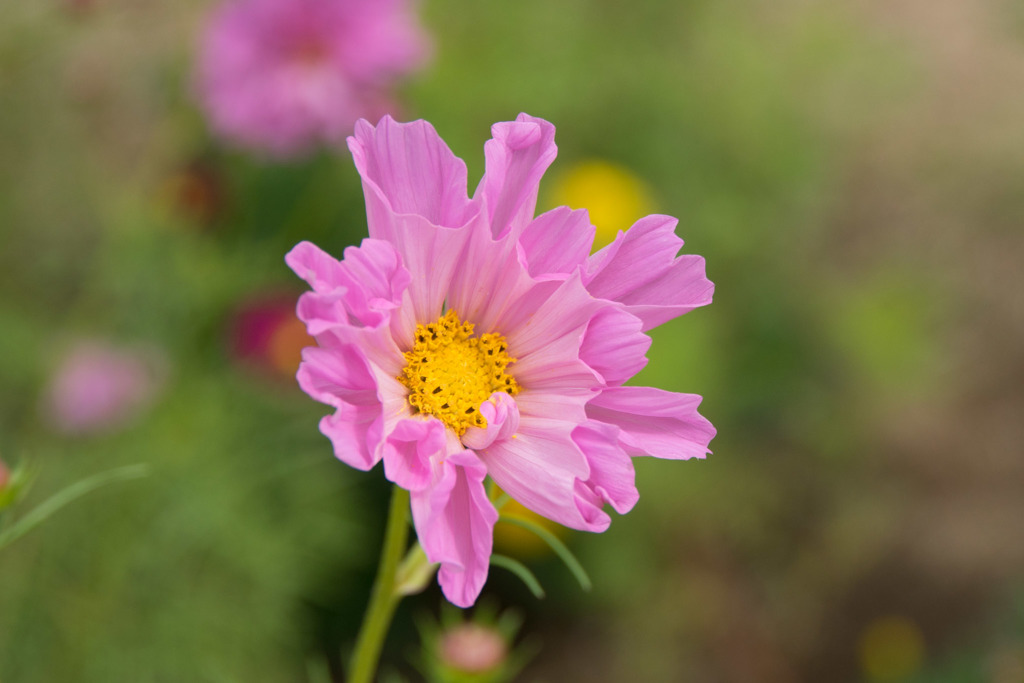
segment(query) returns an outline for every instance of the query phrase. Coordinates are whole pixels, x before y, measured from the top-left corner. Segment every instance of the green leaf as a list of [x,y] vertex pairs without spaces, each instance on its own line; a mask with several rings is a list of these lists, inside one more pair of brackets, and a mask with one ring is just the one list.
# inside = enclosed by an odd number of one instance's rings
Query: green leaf
[[530,520],[512,516],[503,516],[499,520],[519,526],[535,534],[549,545],[575,577],[584,591],[589,591],[592,587],[592,583],[585,570],[569,548],[556,536],[546,528]]
[[541,599],[545,598],[545,593],[539,582],[533,573],[524,565],[518,561],[506,556],[497,554],[492,554],[490,560],[490,564],[504,568],[515,574],[523,582],[536,598]]
[[149,468],[145,465],[132,465],[114,469],[94,475],[68,486],[30,511],[0,534],[0,550],[43,522],[67,504],[88,493],[109,483],[139,478],[148,475]]

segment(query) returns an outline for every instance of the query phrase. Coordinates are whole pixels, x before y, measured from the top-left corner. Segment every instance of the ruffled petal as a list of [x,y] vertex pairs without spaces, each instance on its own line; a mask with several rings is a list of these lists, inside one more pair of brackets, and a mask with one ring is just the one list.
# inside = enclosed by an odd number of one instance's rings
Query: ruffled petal
[[510,309],[528,293],[544,289],[549,295],[553,288],[548,282],[539,284],[530,277],[520,263],[515,238],[508,236],[495,240],[485,223],[472,224],[462,231],[467,238],[460,268],[453,273],[447,295],[447,307],[456,310],[462,319],[472,321],[480,332],[507,329],[506,319]]
[[297,374],[300,387],[313,398],[336,408],[336,413],[322,418],[319,430],[332,441],[336,457],[357,469],[368,470],[380,459],[375,453],[383,435],[383,409],[377,390],[377,383],[362,353],[355,347],[342,348],[338,352],[313,347],[303,348],[303,359]]
[[476,450],[484,449],[496,441],[511,438],[519,427],[519,412],[515,400],[505,392],[495,392],[479,406],[480,413],[485,419],[488,425],[484,428],[474,427],[468,428],[461,438],[462,443],[467,447]]
[[[363,240],[360,247],[347,247],[344,252],[344,259],[341,263],[345,286],[349,290],[344,300],[352,323],[366,327],[377,326],[390,318],[390,313],[401,307],[411,280],[411,275],[402,263],[401,256],[389,242],[369,238]],[[407,321],[401,330],[412,321]]]
[[564,279],[578,267],[586,263],[594,241],[595,227],[591,225],[587,210],[573,210],[568,207],[558,207],[536,217],[525,229],[519,237],[520,259],[532,277],[539,280]]
[[610,425],[589,421],[577,427],[573,432],[573,439],[585,454],[590,468],[590,478],[584,482],[577,482],[577,490],[582,492],[580,497],[589,504],[599,509],[606,503],[610,504],[617,513],[624,514],[633,508],[639,498],[639,493],[635,485],[635,472],[631,458],[620,445],[618,439],[618,429]]
[[344,253],[344,260],[338,261],[309,242],[301,242],[286,257],[287,264],[314,289],[301,297],[297,309],[298,317],[306,323],[309,333],[316,336],[337,325],[364,327],[376,327],[389,322],[394,336],[403,339],[411,336],[415,326],[408,290],[411,279],[410,273],[402,264],[401,256],[391,244],[382,240],[364,239],[360,247],[347,247]]
[[[608,304],[594,298],[582,285],[579,276],[575,275],[557,284],[557,288],[539,287],[526,295],[515,311],[511,311],[502,318],[500,328],[504,330],[511,349],[521,359],[544,350],[552,341],[567,335],[581,334],[594,315]],[[541,283],[549,286],[557,283]]]
[[396,424],[384,442],[383,453],[384,470],[386,478],[405,489],[412,491],[420,490],[427,487],[431,480],[432,471],[431,459],[444,453],[447,441],[445,425],[435,418],[422,419],[414,417],[401,420]]
[[[398,376],[405,365],[405,361],[402,352],[398,347],[389,328],[385,326],[373,328],[365,328],[348,325],[328,325],[325,329],[313,332],[314,327],[307,322],[307,327],[315,337],[319,346],[333,351],[340,347],[349,346],[358,348],[378,376],[394,378]],[[303,299],[300,298],[300,314],[303,310]]]
[[609,385],[619,385],[632,377],[647,364],[646,354],[651,344],[651,338],[642,332],[642,323],[637,317],[620,309],[609,307],[598,312],[591,320],[583,337],[578,356]]
[[315,292],[330,292],[344,285],[345,280],[339,261],[309,241],[302,241],[292,248],[285,257],[286,264],[301,278],[309,284]]
[[363,182],[370,236],[390,242],[401,255],[403,264],[411,274],[410,296],[414,321],[427,322],[436,319],[449,292],[452,275],[458,270],[470,231],[465,229],[470,223],[485,223],[477,203],[466,198],[466,165],[454,156],[432,127],[424,121],[400,124],[385,116],[375,128],[365,121],[357,122],[355,135],[347,140]]
[[520,414],[520,427],[514,437],[493,443],[490,447],[479,452],[481,459],[486,463],[488,472],[498,485],[521,504],[539,514],[571,528],[592,531],[604,531],[611,520],[603,513],[585,515],[578,500],[576,480],[589,480],[590,470],[586,458],[580,448],[573,440],[571,434],[576,424]]
[[487,578],[493,539],[493,528],[498,518],[498,513],[488,498],[483,484],[487,471],[480,459],[471,451],[458,448],[434,463],[432,484],[425,489],[413,491],[411,498],[412,515],[418,538],[429,560],[441,564],[438,575],[439,582],[446,598],[458,607],[469,607],[475,602]]
[[331,441],[335,457],[352,467],[365,471],[371,469],[380,459],[377,448],[371,447],[371,443],[380,443],[382,432],[379,407],[361,406],[340,402],[335,413],[322,417],[318,425],[319,431]]
[[300,297],[295,312],[320,346],[328,348],[350,345],[359,348],[369,361],[389,375],[396,375],[403,365],[402,354],[395,341],[412,339],[416,323],[409,294],[410,272],[401,262],[401,257],[391,245],[381,240],[366,239],[359,247],[347,247],[344,260],[338,261],[310,243],[301,243],[286,256],[287,263],[314,288]]
[[518,233],[533,219],[541,177],[557,155],[557,148],[554,142],[555,128],[549,122],[521,113],[514,122],[503,122],[492,125],[492,139],[485,143],[485,172],[473,198],[482,200],[488,215],[492,235],[498,239],[511,232]]
[[648,455],[668,459],[704,458],[709,452],[708,445],[717,432],[709,421],[699,414],[697,409],[702,399],[699,395],[676,393],[649,387],[625,387],[608,388],[587,403],[586,412],[594,420],[620,427],[619,441],[630,456]]
[[[388,208],[392,214],[411,214],[420,216],[432,225],[454,228],[463,226],[476,211],[476,205],[467,198],[466,164],[455,156],[429,123],[421,120],[400,124],[387,115],[375,126],[364,120],[356,123],[354,135],[348,138],[348,144],[363,182],[367,199],[375,199],[373,209]],[[373,214],[368,217],[370,236],[387,240],[399,246],[398,235],[391,231],[391,219],[375,220],[378,216]]]
[[595,388],[601,385],[601,381],[592,368],[580,359],[580,349],[587,327],[598,312],[609,305],[592,297],[583,287],[578,273],[557,284],[557,289],[546,292],[531,291],[518,302],[516,307],[509,309],[503,319],[510,350],[517,360],[509,370],[522,385],[547,391],[566,388]]
[[306,324],[308,333],[315,337],[328,330],[337,326],[349,324],[348,314],[345,307],[344,300],[347,293],[346,289],[340,287],[332,291],[326,292],[314,291],[306,292],[300,296],[296,309],[297,317]]
[[692,255],[676,256],[684,242],[673,233],[678,220],[669,216],[653,215],[639,220],[625,233],[620,233],[614,242],[590,257],[586,267],[585,283],[589,291],[596,297],[618,302],[643,321],[645,331],[683,314],[711,302],[714,286],[705,276],[704,258]]

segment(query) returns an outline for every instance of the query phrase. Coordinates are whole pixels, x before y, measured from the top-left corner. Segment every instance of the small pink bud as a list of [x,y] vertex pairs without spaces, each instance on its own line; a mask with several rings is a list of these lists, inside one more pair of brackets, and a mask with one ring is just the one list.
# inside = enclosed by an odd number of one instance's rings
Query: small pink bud
[[447,665],[463,673],[481,673],[495,669],[505,660],[507,653],[507,645],[502,635],[495,630],[474,623],[465,623],[450,629],[442,636],[439,645],[439,654],[442,661]]
[[2,460],[0,460],[0,490],[3,490],[7,485],[10,479],[10,472]]

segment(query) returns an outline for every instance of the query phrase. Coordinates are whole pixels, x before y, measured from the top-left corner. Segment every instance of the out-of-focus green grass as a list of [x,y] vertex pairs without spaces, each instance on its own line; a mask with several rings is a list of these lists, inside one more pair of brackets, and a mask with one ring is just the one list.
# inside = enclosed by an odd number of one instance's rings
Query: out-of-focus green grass
[[[980,243],[1017,245],[1009,225],[1021,186],[1001,159],[951,145],[938,129],[933,157],[927,134],[902,148],[882,133],[921,112],[930,56],[881,19],[838,3],[824,5],[690,2],[470,4],[436,0],[421,8],[438,44],[435,64],[405,88],[403,118],[428,118],[469,167],[471,192],[483,169],[482,145],[492,123],[525,111],[556,123],[560,153],[551,177],[584,159],[604,158],[625,166],[650,185],[657,211],[678,216],[687,252],[703,254],[717,288],[714,304],[655,330],[649,365],[634,382],[704,395],[702,411],[720,429],[707,462],[638,461],[639,505],[603,535],[569,537],[595,579],[594,592],[582,595],[564,569],[549,559],[534,563],[551,597],[540,605],[498,569],[487,591],[530,608],[526,626],[548,645],[526,677],[604,680],[858,680],[857,638],[873,617],[896,611],[919,621],[929,647],[926,680],[962,680],[986,658],[988,632],[1019,643],[1020,633],[989,619],[1022,573],[1020,556],[990,552],[996,565],[949,542],[949,563],[922,563],[931,547],[912,542],[936,526],[914,525],[975,478],[983,492],[991,469],[960,476],[936,454],[927,427],[954,413],[970,345],[959,332],[982,293],[964,291],[968,272],[946,267],[940,231],[918,224],[930,211],[977,223]],[[189,94],[191,51],[204,3],[147,8],[111,0],[74,14],[58,3],[5,8],[0,40],[0,458],[29,461],[39,473],[27,508],[67,484],[116,464],[150,463],[150,478],[109,487],[82,500],[0,555],[0,680],[9,683],[55,681],[303,680],[307,659],[337,659],[361,614],[378,547],[384,503],[382,477],[354,472],[335,461],[315,422],[324,411],[287,380],[253,372],[231,359],[226,331],[238,303],[260,292],[301,291],[282,263],[287,248],[308,238],[336,254],[366,234],[358,180],[345,151],[278,167],[218,146],[206,134]],[[83,439],[51,434],[39,405],[60,351],[80,335],[154,343],[165,349],[172,371],[153,410],[122,433]],[[214,169],[224,201],[208,224],[175,207],[170,181],[197,158]],[[397,665],[416,638],[400,623],[387,657]],[[907,447],[902,434],[919,414],[936,416]],[[881,163],[897,199],[872,185],[871,163]],[[1012,503],[1002,503],[976,524],[1014,514]],[[430,609],[439,599],[432,591],[412,609]]]

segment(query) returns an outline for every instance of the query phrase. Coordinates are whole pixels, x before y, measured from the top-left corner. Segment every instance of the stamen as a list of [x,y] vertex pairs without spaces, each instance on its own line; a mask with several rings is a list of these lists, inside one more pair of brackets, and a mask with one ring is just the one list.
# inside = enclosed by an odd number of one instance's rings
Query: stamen
[[404,354],[407,365],[397,379],[409,389],[408,402],[416,411],[437,417],[460,436],[471,426],[486,427],[487,421],[476,408],[494,392],[502,390],[512,396],[519,392],[519,386],[514,377],[507,373],[507,367],[517,360],[508,356],[506,342],[503,336],[495,333],[473,336],[474,323],[460,321],[456,311],[450,310],[435,322],[427,325],[416,325],[414,348]]

